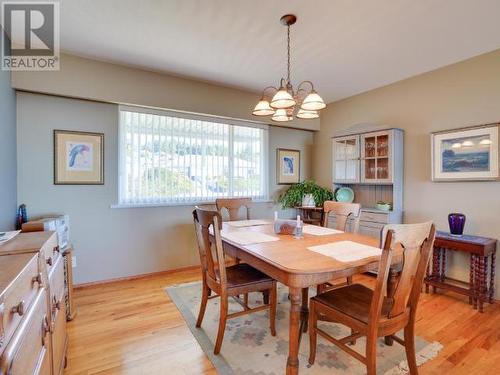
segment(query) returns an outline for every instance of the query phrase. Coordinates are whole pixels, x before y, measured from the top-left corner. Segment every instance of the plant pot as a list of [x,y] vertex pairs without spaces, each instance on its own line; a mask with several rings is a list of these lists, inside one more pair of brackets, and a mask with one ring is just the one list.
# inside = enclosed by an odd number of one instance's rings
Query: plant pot
[[303,197],[302,202],[302,206],[305,207],[316,207],[315,201],[313,195],[311,194],[305,194]]

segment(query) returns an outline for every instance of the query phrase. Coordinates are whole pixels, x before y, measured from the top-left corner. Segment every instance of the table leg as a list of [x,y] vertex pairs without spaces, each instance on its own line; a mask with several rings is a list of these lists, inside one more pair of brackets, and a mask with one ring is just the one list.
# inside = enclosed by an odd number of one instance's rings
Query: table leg
[[475,259],[475,255],[471,253],[470,256],[470,263],[469,282],[469,293],[472,293],[469,297],[469,304],[472,305],[474,301],[475,298],[474,293],[475,288],[474,283],[474,271]]
[[308,328],[308,323],[309,311],[308,306],[309,300],[308,291],[309,293],[309,288],[303,288],[302,291],[302,297],[301,314],[301,318],[302,332],[307,332]]
[[486,276],[484,270],[485,272],[485,257],[480,255],[479,260],[479,275],[480,279],[479,283],[478,304],[478,306],[479,312],[483,313],[483,306],[485,294],[485,292]]
[[495,281],[494,279],[495,277],[496,249],[492,251],[491,259],[490,278],[489,298],[489,303],[493,303],[493,300],[495,288]]
[[446,250],[445,248],[441,248],[440,250],[441,258],[441,262],[440,277],[440,281],[443,282],[444,282],[445,278],[446,266]]
[[[398,272],[394,269],[390,267],[389,274],[387,285],[387,297],[391,299],[394,295],[396,291],[397,277]],[[386,336],[384,340],[386,345],[391,346],[392,346],[394,341],[392,337],[388,336]]]
[[287,362],[286,375],[298,375],[298,370],[299,362],[298,357],[300,333],[300,323],[301,301],[301,288],[289,288],[290,304],[290,311],[289,334],[289,350]]
[[[440,254],[440,250],[438,247],[434,247],[433,252],[433,263],[432,280],[437,281],[439,277]],[[432,292],[436,294],[436,287],[432,285]]]
[[479,256],[475,255],[474,258],[474,293],[473,304],[473,308],[476,309],[478,308],[478,300],[479,280],[480,282],[479,273]]

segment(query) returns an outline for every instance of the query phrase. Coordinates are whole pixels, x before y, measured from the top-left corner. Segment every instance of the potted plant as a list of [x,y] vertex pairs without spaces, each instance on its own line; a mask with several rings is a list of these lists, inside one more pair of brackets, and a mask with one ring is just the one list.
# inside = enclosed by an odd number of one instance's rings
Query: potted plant
[[299,206],[314,206],[321,207],[325,201],[333,199],[333,193],[331,189],[322,187],[313,180],[305,180],[305,181],[292,185],[282,194],[280,196],[278,200],[281,204],[283,208],[293,208]]

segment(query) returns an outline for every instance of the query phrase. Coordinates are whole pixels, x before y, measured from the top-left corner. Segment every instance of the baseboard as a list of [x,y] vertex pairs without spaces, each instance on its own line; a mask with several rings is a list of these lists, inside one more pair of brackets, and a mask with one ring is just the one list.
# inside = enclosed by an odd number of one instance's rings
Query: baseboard
[[172,274],[189,271],[197,270],[201,269],[199,265],[191,266],[184,267],[168,270],[149,273],[130,276],[103,280],[92,282],[77,284],[74,285],[73,289],[82,289],[95,286],[133,280],[141,279],[159,276]]

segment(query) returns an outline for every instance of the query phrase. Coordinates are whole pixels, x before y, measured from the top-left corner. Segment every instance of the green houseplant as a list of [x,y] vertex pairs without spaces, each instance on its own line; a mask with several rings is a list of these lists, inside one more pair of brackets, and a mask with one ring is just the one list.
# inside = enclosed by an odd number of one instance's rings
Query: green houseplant
[[291,208],[301,206],[304,196],[311,195],[314,200],[315,206],[322,206],[325,201],[333,199],[333,193],[331,189],[326,188],[319,185],[313,180],[306,180],[296,184],[294,184],[283,193],[279,197],[278,201],[282,206],[284,208]]

